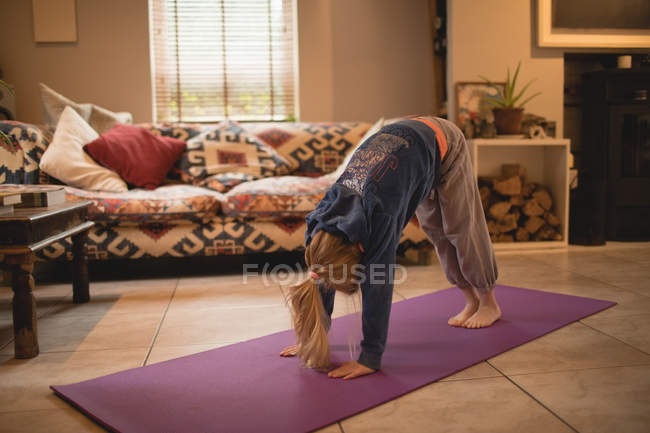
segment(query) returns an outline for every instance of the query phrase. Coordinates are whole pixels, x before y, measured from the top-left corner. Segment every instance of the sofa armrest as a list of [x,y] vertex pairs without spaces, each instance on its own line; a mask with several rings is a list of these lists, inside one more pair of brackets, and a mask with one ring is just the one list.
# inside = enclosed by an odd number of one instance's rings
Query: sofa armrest
[[49,144],[50,138],[50,133],[35,125],[14,121],[0,121],[0,183],[23,184],[38,184],[42,174],[39,168],[40,159]]

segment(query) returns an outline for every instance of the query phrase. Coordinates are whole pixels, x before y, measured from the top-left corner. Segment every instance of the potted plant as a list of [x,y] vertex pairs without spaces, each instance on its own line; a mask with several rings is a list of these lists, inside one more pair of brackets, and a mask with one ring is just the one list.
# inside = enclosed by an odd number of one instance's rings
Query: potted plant
[[535,80],[528,81],[518,93],[514,90],[516,85],[521,64],[520,60],[511,80],[509,68],[507,70],[507,77],[503,88],[482,76],[481,77],[488,85],[497,91],[497,95],[493,96],[489,95],[485,97],[486,102],[493,106],[493,110],[497,132],[500,134],[519,134],[521,131],[524,105],[542,92],[538,92],[522,100],[521,99],[525,94],[529,87]]

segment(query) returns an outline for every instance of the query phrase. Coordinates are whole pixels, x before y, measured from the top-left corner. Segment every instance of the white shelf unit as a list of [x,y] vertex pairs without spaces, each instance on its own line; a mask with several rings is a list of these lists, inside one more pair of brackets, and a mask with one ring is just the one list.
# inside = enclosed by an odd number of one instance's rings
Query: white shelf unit
[[513,138],[497,138],[495,139],[474,139],[468,141],[476,176],[500,176],[502,164],[511,163],[517,163],[526,168],[526,181],[542,184],[550,189],[553,199],[553,210],[561,222],[561,228],[563,239],[559,241],[508,242],[494,243],[495,250],[523,250],[557,248],[568,248],[569,198],[569,163],[570,139],[535,139]]

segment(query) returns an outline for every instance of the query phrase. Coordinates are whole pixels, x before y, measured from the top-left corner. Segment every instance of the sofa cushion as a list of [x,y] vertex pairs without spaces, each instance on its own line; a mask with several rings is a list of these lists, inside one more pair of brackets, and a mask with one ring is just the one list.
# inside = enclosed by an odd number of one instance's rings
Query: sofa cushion
[[197,183],[214,174],[230,172],[246,173],[262,177],[284,174],[288,173],[288,163],[272,148],[258,140],[253,136],[249,136],[238,123],[230,121],[226,121],[211,129],[187,141],[187,149],[180,161],[180,167],[184,175],[182,179],[188,182]]
[[180,139],[186,141],[206,131],[213,129],[217,125],[211,124],[188,123],[180,122],[175,123],[145,123],[137,125],[152,131],[151,132],[155,135]]
[[223,193],[227,192],[234,187],[242,183],[253,181],[259,179],[259,176],[253,175],[248,173],[228,172],[226,173],[219,173],[208,177],[196,183],[196,185],[211,189]]
[[122,193],[96,192],[70,187],[65,187],[67,200],[78,201],[89,200],[93,202],[89,209],[89,218],[96,221],[150,221],[195,220],[214,217],[221,210],[221,202],[226,200],[221,193],[203,188],[187,185],[170,185],[160,187],[154,190],[135,189]]
[[70,107],[66,107],[61,116],[52,141],[41,157],[40,168],[48,174],[69,185],[90,190],[99,190],[117,192],[128,190],[126,183],[113,171],[99,165],[83,150],[83,146],[98,138],[98,135],[78,113]]
[[0,121],[0,183],[29,184],[38,184],[42,171],[38,168],[41,156],[49,144],[50,138],[37,126],[14,121]]
[[118,173],[126,182],[137,187],[143,187],[147,189],[154,189],[164,181],[166,175],[185,150],[186,146],[184,141],[169,137],[159,137],[154,135],[147,129],[130,125],[117,124],[109,131],[93,141],[84,146],[84,150],[95,160],[104,166]]
[[132,124],[132,115],[127,112],[120,112],[116,113],[93,104],[87,103],[79,104],[54,91],[43,83],[39,83],[44,115],[45,123],[52,128],[56,126],[65,108],[69,106],[77,112],[96,131],[101,134],[111,129],[117,123]]
[[316,178],[296,176],[271,177],[244,183],[235,187],[226,194],[226,200],[224,204],[224,214],[239,217],[272,217],[303,216],[312,211],[336,179],[332,176],[321,176]]
[[328,122],[326,123],[264,123],[248,124],[244,127],[262,141],[272,147],[287,160],[293,175],[316,177],[332,172],[340,165],[348,152],[357,144],[371,125],[365,122]]

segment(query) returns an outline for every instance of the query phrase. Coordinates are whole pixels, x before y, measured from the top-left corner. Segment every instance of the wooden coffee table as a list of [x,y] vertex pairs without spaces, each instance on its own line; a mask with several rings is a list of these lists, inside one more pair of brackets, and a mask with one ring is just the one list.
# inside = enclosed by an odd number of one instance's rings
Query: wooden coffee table
[[37,356],[39,352],[37,329],[37,319],[35,299],[33,295],[34,279],[32,274],[34,265],[34,253],[54,242],[72,236],[73,268],[73,303],[89,302],[89,289],[86,244],[88,230],[95,224],[87,220],[88,209],[91,201],[72,202],[45,208],[25,208],[15,209],[13,214],[0,216],[0,265],[11,272],[13,295],[13,322],[15,342],[15,358],[31,358]]

